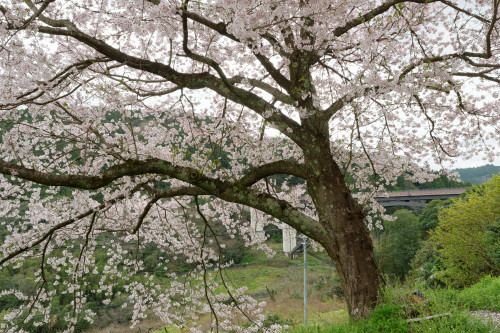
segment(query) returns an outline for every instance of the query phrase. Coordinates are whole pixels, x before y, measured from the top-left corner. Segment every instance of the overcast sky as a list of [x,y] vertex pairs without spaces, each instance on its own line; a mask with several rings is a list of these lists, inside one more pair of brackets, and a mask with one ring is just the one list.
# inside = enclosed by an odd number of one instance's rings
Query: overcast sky
[[[492,162],[486,161],[481,159],[481,157],[476,157],[474,158],[469,160],[465,160],[461,158],[457,159],[455,164],[451,166],[449,164],[445,166],[453,169],[462,168],[466,168],[482,166],[486,164],[493,164],[499,166],[500,166],[500,158],[498,157]],[[432,165],[432,167],[437,169],[438,167],[434,165]]]

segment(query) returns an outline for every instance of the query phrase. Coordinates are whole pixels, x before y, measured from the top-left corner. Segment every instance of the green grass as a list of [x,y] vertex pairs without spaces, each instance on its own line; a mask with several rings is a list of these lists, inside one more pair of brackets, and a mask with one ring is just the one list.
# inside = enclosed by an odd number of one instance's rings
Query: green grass
[[[383,289],[380,303],[369,318],[358,322],[350,322],[345,303],[337,298],[333,292],[333,287],[340,285],[334,269],[328,265],[328,258],[325,253],[317,253],[308,256],[308,316],[309,324],[307,328],[303,328],[303,273],[302,258],[291,259],[279,253],[282,244],[269,244],[278,252],[275,257],[269,258],[260,251],[253,252],[253,261],[247,265],[240,265],[227,269],[225,273],[226,282],[233,287],[247,286],[249,294],[260,301],[266,301],[265,311],[267,315],[265,324],[270,326],[274,323],[289,325],[289,332],[298,333],[374,332],[403,333],[429,332],[460,333],[464,332],[481,333],[493,332],[492,328],[467,313],[472,310],[483,310],[500,311],[500,278],[486,277],[477,284],[463,290],[449,289],[436,289],[424,288],[416,283],[397,284]],[[411,318],[420,318],[441,314],[450,314],[441,317],[417,322],[406,322]],[[416,301],[412,294],[416,289],[421,289],[425,297],[423,301]],[[207,316],[197,321],[206,329],[211,317]],[[168,332],[181,332],[172,326],[166,326]]]
[[[318,323],[314,323],[306,328],[302,326],[297,326],[289,331],[295,333],[377,332],[400,333],[421,332],[460,333],[458,332],[485,333],[494,332],[493,328],[467,314],[471,310],[484,310],[499,311],[500,301],[500,277],[485,277],[479,283],[461,291],[452,289],[423,289],[425,300],[417,300],[411,294],[418,286],[409,284],[387,287],[383,292],[381,299],[382,303],[378,305],[372,314],[367,319],[357,322],[349,321],[343,324],[334,326]],[[414,317],[420,318],[440,314],[444,316],[436,318],[414,322],[408,322],[407,319]]]
[[[224,270],[224,277],[227,284],[232,287],[247,286],[249,294],[257,300],[266,302],[265,311],[270,317],[269,323],[277,319],[292,326],[298,326],[303,320],[303,257],[292,259],[281,253],[282,243],[268,243],[276,252],[275,256],[271,258],[261,251],[252,251],[252,261],[248,265],[240,264]],[[307,259],[309,316],[312,321],[331,324],[340,324],[348,321],[348,315],[343,301],[337,299],[332,293],[332,286],[339,282],[335,278],[335,271],[330,260],[325,252],[312,253],[309,249]],[[196,320],[203,326],[209,322],[210,316]],[[216,288],[216,293],[225,292],[222,287]],[[171,325],[168,332],[176,332]],[[221,278],[218,276],[214,279],[219,283]],[[165,285],[170,279],[164,279]],[[201,283],[198,281],[188,281],[194,283]],[[211,274],[217,273],[211,270]],[[157,332],[165,332],[161,330]]]
[[461,302],[471,310],[488,310],[500,312],[500,277],[495,277],[487,276],[478,283],[460,292],[458,298],[460,302]]
[[342,325],[334,326],[329,326],[318,324],[309,325],[306,329],[302,326],[289,331],[295,333],[371,333],[375,332],[386,333],[400,333],[423,332],[456,333],[489,333],[493,332],[491,327],[489,327],[475,318],[459,313],[452,316],[429,320],[421,323],[408,324],[396,314],[401,310],[385,305],[374,311],[373,315],[365,320],[357,323],[350,322]]

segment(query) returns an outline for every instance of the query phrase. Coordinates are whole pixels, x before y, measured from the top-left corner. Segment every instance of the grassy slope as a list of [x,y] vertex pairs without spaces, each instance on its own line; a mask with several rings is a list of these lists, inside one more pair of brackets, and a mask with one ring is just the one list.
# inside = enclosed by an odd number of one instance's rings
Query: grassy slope
[[[258,300],[266,302],[265,312],[275,318],[279,314],[279,319],[293,326],[299,326],[303,321],[303,258],[301,253],[298,258],[292,259],[281,253],[282,243],[267,243],[276,253],[275,257],[269,258],[261,251],[253,251],[252,261],[247,265],[241,264],[226,270],[226,282],[234,287],[247,286],[249,294]],[[333,325],[347,322],[348,318],[345,303],[333,294],[332,287],[339,286],[338,279],[335,279],[335,271],[330,260],[324,252],[313,252],[309,247],[307,256],[308,268],[308,317],[309,321]],[[182,331],[169,326],[164,327],[152,318],[138,326],[142,331],[147,331],[153,328],[158,328],[157,332],[165,333],[165,328],[170,333]],[[131,330],[125,325],[114,325],[100,330],[92,330],[93,333],[137,332],[137,329]],[[211,317],[207,316],[196,322],[208,325]]]
[[[313,332],[317,333],[362,332],[406,333],[415,332],[449,332],[460,333],[464,332],[479,333],[500,332],[500,326],[495,327],[492,323],[487,324],[469,315],[469,310],[486,310],[500,312],[500,277],[486,277],[477,284],[461,291],[453,289],[422,289],[426,299],[419,300],[411,296],[413,291],[420,286],[409,284],[393,286],[386,289],[382,297],[382,303],[376,309],[370,318],[357,323],[348,322],[341,325],[327,325],[321,324],[311,325],[306,329],[302,327],[295,327],[289,332],[298,333]],[[413,322],[407,322],[407,319],[414,317],[421,318],[442,315],[441,317]]]
[[[259,251],[254,252],[254,259],[247,265],[241,265],[227,270],[228,282],[236,287],[246,285],[249,289],[249,293],[257,299],[267,303],[265,309],[270,321],[288,324],[290,332],[321,332],[325,333],[348,332],[493,332],[492,328],[469,316],[468,310],[483,310],[500,311],[500,278],[486,278],[478,284],[462,291],[451,289],[426,289],[414,284],[397,285],[386,289],[382,298],[382,304],[378,306],[373,316],[359,323],[350,323],[346,309],[345,303],[334,295],[332,287],[338,285],[335,275],[335,271],[325,253],[312,253],[308,250],[308,313],[309,325],[307,329],[303,329],[303,275],[302,256],[293,260],[280,253],[281,244],[269,244],[278,252],[274,258],[267,258],[265,254]],[[170,326],[166,327],[151,319],[140,326],[141,331],[148,331],[152,328],[161,329],[155,332],[182,332]],[[446,313],[451,314],[440,318],[413,323],[407,323],[406,318],[431,316]],[[116,326],[97,331],[101,333],[133,332],[125,326]],[[410,295],[417,289],[422,289],[426,299],[421,302],[415,302]],[[207,316],[198,321],[208,329],[210,318]]]
[[[247,286],[249,294],[260,301],[266,301],[265,311],[269,315],[293,326],[300,325],[303,321],[303,259],[302,254],[297,258],[291,259],[281,253],[281,243],[268,244],[278,253],[272,258],[268,258],[262,251],[255,251],[253,261],[247,266],[239,266],[226,271],[232,285],[236,287]],[[332,287],[335,283],[335,271],[325,252],[315,253],[308,249],[307,263],[308,267],[308,318],[321,323],[336,324],[346,322],[348,318],[345,304],[332,293]]]

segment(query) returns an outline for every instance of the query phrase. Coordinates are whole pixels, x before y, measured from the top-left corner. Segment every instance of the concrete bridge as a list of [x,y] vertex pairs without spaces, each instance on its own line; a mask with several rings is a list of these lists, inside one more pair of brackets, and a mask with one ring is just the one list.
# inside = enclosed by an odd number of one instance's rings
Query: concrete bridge
[[409,207],[425,207],[427,203],[433,200],[446,200],[458,196],[467,190],[464,188],[458,188],[454,189],[440,189],[418,190],[413,190],[392,192],[378,193],[375,195],[375,199],[384,207],[404,206]]
[[[426,204],[433,200],[445,200],[456,197],[465,192],[466,188],[458,188],[456,189],[441,189],[419,190],[400,191],[394,192],[377,193],[374,198],[384,207],[406,206],[407,207],[425,207]],[[283,252],[289,253],[297,246],[297,231],[289,226],[285,226],[282,231],[283,235]],[[251,226],[255,233],[256,237],[264,237],[263,223],[264,215],[263,213],[250,207],[251,219]]]

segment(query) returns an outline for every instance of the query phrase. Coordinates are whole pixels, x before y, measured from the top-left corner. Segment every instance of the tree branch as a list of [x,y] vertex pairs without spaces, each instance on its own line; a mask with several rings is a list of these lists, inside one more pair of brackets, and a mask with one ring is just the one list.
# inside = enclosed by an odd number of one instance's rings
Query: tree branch
[[140,216],[136,225],[129,233],[132,234],[136,234],[142,225],[145,218],[154,204],[158,201],[163,198],[167,198],[179,196],[183,196],[187,195],[192,196],[207,194],[208,193],[204,191],[195,187],[182,187],[173,189],[165,190],[157,190],[147,185],[142,186],[150,193],[154,194],[154,198],[148,202]]
[[309,176],[306,170],[305,165],[288,161],[282,160],[280,161],[272,162],[264,165],[253,168],[253,169],[239,180],[235,183],[245,186],[250,186],[254,184],[260,180],[275,174],[284,174],[293,175],[306,180]]
[[270,94],[279,101],[285,104],[294,105],[295,101],[288,95],[284,93],[278,89],[267,83],[260,80],[254,79],[250,79],[252,78],[247,79],[241,76],[234,76],[227,81],[234,83],[242,83],[246,79],[248,83]]
[[[234,41],[242,43],[235,36],[228,33],[226,24],[222,22],[215,23],[194,13],[187,11],[183,11],[184,15],[188,18],[205,26]],[[269,73],[274,80],[283,88],[290,93],[291,88],[291,84],[289,80],[277,69],[274,66],[269,60],[268,58],[261,54],[253,52],[254,55],[261,64]],[[263,36],[267,41],[272,37],[268,34]]]
[[[160,76],[182,88],[195,89],[207,88],[226,98],[242,105],[256,112],[279,129],[284,127],[293,130],[281,132],[295,142],[299,144],[300,140],[300,125],[294,120],[288,117],[283,114],[271,104],[255,94],[240,88],[234,87],[228,89],[223,79],[217,77],[207,72],[186,74],[177,71],[165,64],[144,59],[129,55],[117,49],[102,41],[85,34],[77,29],[72,23],[68,23],[64,20],[56,20],[44,19],[44,23],[54,23],[58,28],[43,26],[38,27],[39,32],[51,35],[60,35],[74,38],[87,45],[109,58],[133,68],[151,73]],[[66,29],[59,28],[62,24]]]
[[[237,203],[258,209],[286,223],[294,228],[316,240],[320,241],[326,233],[322,226],[316,221],[299,211],[286,201],[278,199],[269,194],[260,192],[249,187],[260,179],[277,173],[290,174],[308,179],[308,176],[301,165],[286,161],[273,162],[256,168],[243,177],[239,181],[233,182],[210,178],[204,175],[198,170],[193,168],[178,166],[166,161],[158,159],[149,159],[143,161],[131,160],[111,167],[103,172],[101,176],[63,175],[58,175],[42,172],[0,160],[0,173],[14,176],[40,184],[52,186],[64,186],[85,189],[96,189],[106,186],[115,180],[125,176],[135,176],[149,174],[165,175],[189,183],[207,194],[213,195],[225,201]],[[177,191],[184,191],[185,195],[191,195],[198,192],[188,187]]]
[[[11,259],[20,254],[38,245],[48,238],[50,239],[56,231],[74,223],[80,220],[93,214],[109,205],[116,203],[116,202],[125,198],[125,195],[121,195],[113,199],[108,201],[92,209],[86,211],[80,214],[73,218],[71,218],[55,225],[39,238],[28,245],[20,248],[17,250],[0,259],[0,267],[6,262]],[[130,193],[136,192],[141,186],[136,186]]]
[[383,4],[356,18],[351,20],[344,25],[336,28],[333,32],[334,36],[338,37],[356,27],[366,22],[367,22],[389,10],[393,6],[402,3],[408,2],[425,4],[432,3],[438,0],[392,0],[394,1],[389,1]]

